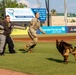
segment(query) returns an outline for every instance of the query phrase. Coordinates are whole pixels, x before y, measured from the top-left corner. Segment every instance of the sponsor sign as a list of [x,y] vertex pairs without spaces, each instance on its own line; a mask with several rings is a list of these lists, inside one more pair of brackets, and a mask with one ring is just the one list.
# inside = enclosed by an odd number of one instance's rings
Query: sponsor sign
[[76,26],[68,26],[68,33],[76,33]]
[[40,13],[40,17],[39,20],[42,21],[46,21],[46,9],[44,8],[6,8],[5,12],[6,10],[6,15],[9,15],[12,22],[13,21],[31,21],[33,17],[34,18],[35,17],[35,13],[38,12]]
[[14,29],[11,35],[28,35],[28,31],[27,33],[28,29],[28,27],[26,30],[16,29]]
[[[66,27],[64,26],[42,26],[41,28],[48,34],[61,34],[66,33]],[[39,31],[38,32],[39,34]],[[41,32],[40,33],[41,35]]]

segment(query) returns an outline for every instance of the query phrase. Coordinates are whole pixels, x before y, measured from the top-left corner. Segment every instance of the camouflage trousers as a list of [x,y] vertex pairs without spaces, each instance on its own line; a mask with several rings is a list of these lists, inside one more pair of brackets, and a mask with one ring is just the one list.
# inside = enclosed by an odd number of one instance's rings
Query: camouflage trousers
[[38,41],[38,39],[37,34],[35,29],[31,28],[28,29],[28,34],[32,41],[27,44],[26,46],[29,46],[29,49],[34,48],[36,45]]

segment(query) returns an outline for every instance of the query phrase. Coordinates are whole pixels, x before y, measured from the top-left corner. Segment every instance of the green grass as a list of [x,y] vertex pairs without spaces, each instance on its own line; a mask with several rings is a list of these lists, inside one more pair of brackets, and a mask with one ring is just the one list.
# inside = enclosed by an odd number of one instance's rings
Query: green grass
[[[43,35],[39,34],[38,33],[38,37],[47,37],[52,36],[50,37],[55,36],[76,36],[76,33],[67,33],[63,34],[41,34]],[[28,38],[28,35],[10,35],[14,38]]]
[[[37,75],[75,75],[76,73],[76,61],[75,61],[73,56],[70,54],[69,58],[69,62],[70,63],[66,64],[62,62],[63,58],[59,52],[57,50],[55,46],[55,43],[54,42],[48,43],[49,42],[43,43],[38,43],[34,50],[34,53],[24,53],[26,52],[21,49],[23,49],[25,44],[27,43],[24,42],[15,42],[15,46],[17,53],[18,54],[9,54],[8,52],[8,48],[6,48],[6,51],[5,56],[0,56],[0,68],[8,69],[16,71],[18,71],[30,74]],[[76,45],[76,43],[72,41],[73,42],[69,42],[72,43],[74,45]]]

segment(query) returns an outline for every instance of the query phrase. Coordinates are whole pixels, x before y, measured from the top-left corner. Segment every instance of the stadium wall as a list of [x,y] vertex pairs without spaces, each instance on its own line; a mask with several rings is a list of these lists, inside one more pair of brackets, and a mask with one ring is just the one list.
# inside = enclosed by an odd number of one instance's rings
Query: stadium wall
[[[59,34],[72,33],[76,33],[76,26],[43,26],[41,27],[43,31],[44,30],[47,34]],[[28,30],[28,26],[26,30],[16,29],[14,29],[11,35],[27,35],[28,33],[27,32]],[[41,30],[37,30],[37,34],[43,34],[39,31]]]

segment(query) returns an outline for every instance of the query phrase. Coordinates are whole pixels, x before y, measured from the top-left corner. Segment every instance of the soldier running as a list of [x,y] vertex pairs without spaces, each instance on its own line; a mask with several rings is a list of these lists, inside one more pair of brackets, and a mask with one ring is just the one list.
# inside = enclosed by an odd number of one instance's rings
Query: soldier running
[[36,34],[38,28],[44,35],[45,33],[40,27],[40,23],[39,18],[40,16],[38,12],[35,13],[35,19],[34,17],[31,21],[31,23],[28,30],[28,34],[32,41],[33,42],[28,43],[25,47],[25,50],[28,52],[32,52],[32,50],[36,45],[38,41],[37,32]]

